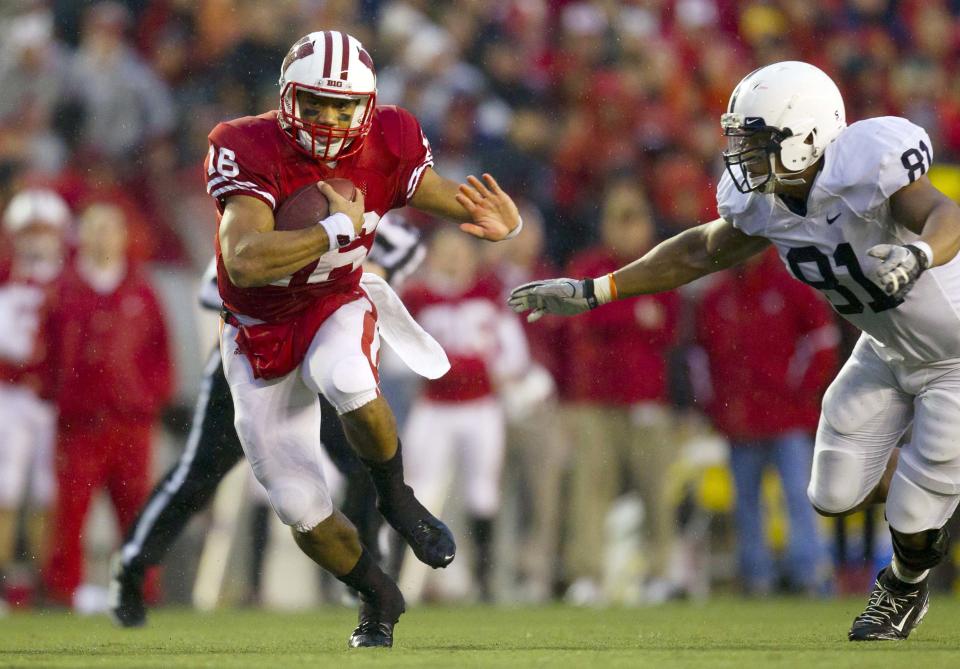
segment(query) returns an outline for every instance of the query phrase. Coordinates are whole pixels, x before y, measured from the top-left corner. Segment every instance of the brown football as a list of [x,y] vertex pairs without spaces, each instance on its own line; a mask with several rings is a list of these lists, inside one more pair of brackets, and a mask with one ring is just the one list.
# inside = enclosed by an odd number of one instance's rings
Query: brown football
[[[317,182],[303,187],[292,194],[282,203],[275,215],[275,229],[283,231],[304,229],[316,224],[328,216],[329,204],[327,199],[320,190]],[[330,178],[325,181],[338,193],[351,201],[355,196],[356,190],[354,185],[349,180],[342,178]]]

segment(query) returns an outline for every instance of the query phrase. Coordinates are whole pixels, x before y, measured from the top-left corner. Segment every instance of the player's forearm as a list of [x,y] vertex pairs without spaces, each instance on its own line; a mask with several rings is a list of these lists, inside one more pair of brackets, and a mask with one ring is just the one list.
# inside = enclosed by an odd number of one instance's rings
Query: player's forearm
[[471,217],[467,210],[455,199],[460,185],[455,182],[441,177],[431,170],[424,175],[424,181],[410,200],[409,204],[415,208],[435,216],[447,219],[459,223],[472,221]]
[[722,218],[687,230],[663,242],[639,259],[614,273],[613,278],[618,298],[671,290],[711,273],[733,266],[766,248],[770,240],[745,235]]
[[268,285],[277,280],[288,277],[329,250],[330,244],[327,232],[319,225],[301,230],[287,231],[270,231],[247,235],[237,243],[230,253],[224,252],[224,262],[231,281],[239,287],[248,288]]
[[679,236],[666,240],[639,259],[616,271],[613,278],[616,285],[618,298],[622,298],[670,290],[690,282],[710,272],[705,263],[701,262],[697,253],[697,245],[684,233]]
[[960,207],[951,201],[946,201],[939,204],[931,211],[924,224],[922,233],[919,240],[929,245],[932,255],[931,267],[939,266],[947,263],[955,257],[960,250]]

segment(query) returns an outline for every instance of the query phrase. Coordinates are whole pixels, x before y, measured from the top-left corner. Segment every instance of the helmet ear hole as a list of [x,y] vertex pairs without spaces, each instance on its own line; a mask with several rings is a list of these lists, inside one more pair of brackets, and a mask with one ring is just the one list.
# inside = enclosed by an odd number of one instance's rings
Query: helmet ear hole
[[812,130],[807,136],[804,141],[805,144],[809,145],[813,145],[815,141],[816,129]]

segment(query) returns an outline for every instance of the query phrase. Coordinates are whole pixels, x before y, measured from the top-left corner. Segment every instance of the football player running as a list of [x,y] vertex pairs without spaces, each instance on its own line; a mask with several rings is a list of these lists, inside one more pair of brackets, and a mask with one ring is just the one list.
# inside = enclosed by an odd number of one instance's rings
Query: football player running
[[[384,281],[363,273],[362,264],[374,240],[379,219],[389,210],[407,205],[460,222],[464,232],[496,242],[519,233],[521,222],[514,203],[488,174],[460,185],[435,173],[430,146],[414,116],[398,107],[376,105],[376,78],[371,58],[357,39],[338,31],[312,32],[293,44],[280,68],[280,110],[219,124],[210,134],[206,166],[207,190],[216,201],[220,222],[217,238],[218,282],[225,309],[221,343],[224,371],[234,399],[235,423],[244,452],[279,518],[289,526],[302,551],[361,595],[360,622],[349,640],[352,647],[393,645],[393,627],[405,607],[398,586],[379,568],[359,542],[356,530],[332,504],[317,454],[320,446],[318,393],[323,394],[340,416],[346,436],[369,470],[377,492],[379,510],[424,563],[436,568],[450,564],[456,548],[449,529],[422,506],[404,480],[401,451],[393,412],[379,392],[377,366],[381,333],[414,370],[428,377],[440,376],[449,366],[439,346],[414,323]],[[330,202],[330,215],[316,225],[300,230],[276,231],[274,215],[280,205],[301,187],[334,177],[348,178],[357,188],[355,199],[347,201],[325,183],[320,187]]]
[[[948,535],[943,527],[960,501],[960,261],[960,208],[932,185],[926,174],[932,162],[932,143],[923,129],[900,117],[872,118],[847,126],[843,100],[835,83],[821,70],[802,62],[780,62],[753,71],[734,90],[720,124],[729,143],[723,157],[727,170],[717,188],[719,218],[670,238],[639,259],[609,275],[590,279],[556,279],[529,283],[513,290],[509,304],[533,321],[546,312],[571,316],[619,298],[671,289],[743,261],[773,243],[793,276],[823,292],[837,312],[863,331],[854,351],[824,396],[808,495],[817,512],[827,516],[844,515],[884,501],[894,549],[892,564],[880,571],[864,611],[852,623],[849,640],[906,639],[928,609],[927,573],[947,555]],[[896,446],[912,422],[912,437],[897,456]]]

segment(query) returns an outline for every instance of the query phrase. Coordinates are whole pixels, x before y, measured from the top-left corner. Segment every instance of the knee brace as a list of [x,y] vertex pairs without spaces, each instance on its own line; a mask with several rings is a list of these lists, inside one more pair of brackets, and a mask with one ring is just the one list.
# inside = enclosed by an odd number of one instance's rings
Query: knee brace
[[[359,408],[377,397],[378,391],[378,383],[369,360],[364,355],[347,355],[333,364],[325,373],[321,372],[315,379],[305,377],[304,380],[308,387],[316,386],[340,415]],[[310,369],[308,374],[314,374],[316,370]]]
[[891,529],[892,541],[894,552],[899,562],[908,568],[917,571],[922,571],[930,569],[938,565],[948,554],[950,539],[948,531],[944,527],[939,529],[925,531],[925,547],[920,549],[907,546],[901,543],[897,532]]
[[271,505],[277,515],[284,524],[292,527],[301,532],[307,532],[331,515],[333,510],[329,497],[318,494],[306,482],[291,480],[287,480],[268,490],[268,497]]
[[841,448],[830,448],[820,447],[815,453],[807,495],[809,501],[818,513],[825,516],[839,516],[847,513],[858,505],[869,495],[872,488],[862,475],[862,465],[848,450]]

